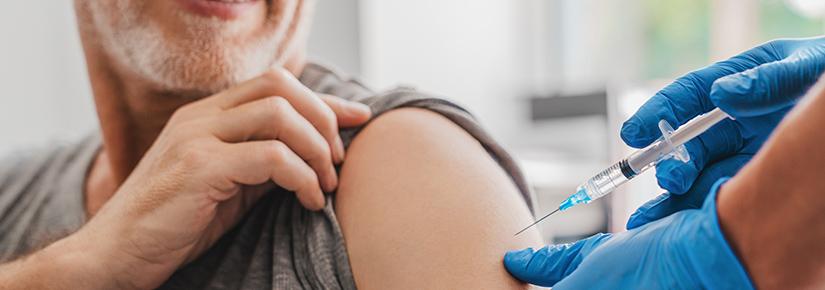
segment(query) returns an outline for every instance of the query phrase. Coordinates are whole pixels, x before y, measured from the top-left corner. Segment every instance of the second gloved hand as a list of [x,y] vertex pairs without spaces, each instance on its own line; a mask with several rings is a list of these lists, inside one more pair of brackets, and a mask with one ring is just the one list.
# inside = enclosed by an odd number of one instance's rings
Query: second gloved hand
[[690,73],[678,79],[660,91],[644,104],[621,128],[621,137],[628,145],[639,148],[646,146],[661,136],[657,124],[662,118],[676,127],[699,115],[718,107],[736,119],[724,120],[685,145],[691,157],[688,163],[672,160],[663,161],[656,166],[656,175],[660,186],[668,191],[639,208],[629,219],[627,226],[630,230],[683,209],[696,208],[702,205],[709,188],[720,177],[733,175],[753,156],[787,112],[825,70],[825,38],[775,40],[754,48],[732,58]]
[[506,253],[504,260],[505,267],[516,279],[542,286],[552,286],[554,290],[577,289],[753,289],[745,270],[732,251],[720,229],[716,208],[715,192],[722,180],[716,186],[702,208],[682,211],[632,230],[615,234],[599,234],[571,244],[547,246],[534,252],[532,248]]

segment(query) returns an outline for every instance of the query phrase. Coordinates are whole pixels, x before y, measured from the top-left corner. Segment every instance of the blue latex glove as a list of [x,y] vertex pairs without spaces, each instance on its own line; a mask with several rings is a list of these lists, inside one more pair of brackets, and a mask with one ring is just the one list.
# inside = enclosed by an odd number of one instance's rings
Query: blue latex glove
[[720,229],[717,217],[715,192],[724,179],[712,189],[711,195],[701,209],[685,210],[629,231],[613,234],[599,234],[571,244],[547,246],[535,252],[531,249],[508,252],[504,258],[505,267],[516,279],[542,286],[553,286],[553,290],[576,289],[754,289],[747,274],[728,245]]
[[754,155],[787,112],[820,76],[825,68],[825,38],[774,40],[729,59],[690,73],[678,79],[661,90],[643,105],[621,128],[621,137],[629,146],[642,148],[661,136],[657,123],[663,118],[675,126],[679,126],[696,116],[718,107],[736,119],[725,120],[685,145],[691,157],[688,163],[672,160],[663,161],[656,166],[656,176],[660,186],[668,191],[640,207],[630,218],[627,224],[629,230],[683,209],[698,208],[703,202],[710,186],[722,176],[732,176]]

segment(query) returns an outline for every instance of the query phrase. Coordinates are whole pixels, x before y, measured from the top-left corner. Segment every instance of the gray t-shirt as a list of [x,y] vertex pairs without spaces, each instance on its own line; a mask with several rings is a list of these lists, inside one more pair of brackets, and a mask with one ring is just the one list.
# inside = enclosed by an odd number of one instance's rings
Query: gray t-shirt
[[[199,258],[179,269],[159,289],[356,289],[342,233],[334,211],[334,193],[327,197],[327,204],[323,211],[313,212],[303,209],[292,193],[266,194],[242,220]],[[94,134],[75,144],[52,145],[49,149],[31,150],[10,156],[0,161],[0,261],[6,261],[32,251],[77,230],[86,222],[84,206],[84,187],[85,177],[92,162],[101,145],[100,137]],[[372,92],[357,81],[344,77],[320,65],[308,64],[300,78],[303,83],[313,91],[334,95],[368,104],[376,116],[393,109],[404,107],[416,107],[431,110],[448,118],[466,130],[481,143],[489,154],[505,169],[521,192],[528,206],[532,207],[531,194],[519,169],[511,158],[473,119],[470,114],[454,104],[408,88],[400,88],[381,93]],[[363,127],[341,130],[342,139],[347,146]]]

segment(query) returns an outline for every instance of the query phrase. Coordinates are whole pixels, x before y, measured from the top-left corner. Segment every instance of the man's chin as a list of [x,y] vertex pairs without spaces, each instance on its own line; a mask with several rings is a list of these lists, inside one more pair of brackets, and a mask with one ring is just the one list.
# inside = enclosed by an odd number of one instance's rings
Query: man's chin
[[[258,76],[272,66],[281,65],[285,55],[289,55],[295,47],[291,28],[304,19],[301,2],[276,2],[263,0],[184,0],[162,1],[118,0],[114,2],[88,0],[88,6],[103,50],[126,70],[158,91],[203,94],[219,92],[248,79]],[[237,17],[230,21],[220,18],[222,13],[229,17]],[[271,8],[278,3],[278,9]]]
[[[261,68],[241,70],[228,70],[226,67],[205,65],[198,68],[189,67],[167,68],[167,72],[152,75],[149,80],[156,85],[160,90],[169,94],[177,94],[185,96],[207,96],[222,91],[254,77],[264,72],[267,68]],[[143,74],[148,75],[145,71]]]

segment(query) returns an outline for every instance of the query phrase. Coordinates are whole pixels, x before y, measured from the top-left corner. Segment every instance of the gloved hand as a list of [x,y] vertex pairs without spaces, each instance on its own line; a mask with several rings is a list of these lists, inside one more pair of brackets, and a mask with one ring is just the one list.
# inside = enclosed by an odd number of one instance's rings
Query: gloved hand
[[668,191],[640,207],[629,219],[626,227],[630,230],[683,209],[698,208],[703,202],[710,186],[720,177],[733,175],[753,156],[786,113],[819,77],[825,69],[825,37],[807,39],[775,40],[754,48],[732,58],[690,73],[678,79],[657,93],[623,124],[620,137],[631,147],[643,148],[661,136],[657,123],[663,118],[675,127],[679,126],[698,115],[718,107],[736,119],[723,121],[685,145],[691,159],[686,163],[675,160],[666,160],[656,165],[656,176],[660,186]]
[[725,180],[720,180],[701,209],[684,210],[662,219],[631,230],[615,234],[599,234],[571,244],[547,246],[534,252],[532,248],[507,253],[504,258],[505,267],[516,279],[542,286],[553,286],[553,290],[576,289],[754,289],[747,274],[727,243],[720,229],[717,217],[715,191]]

